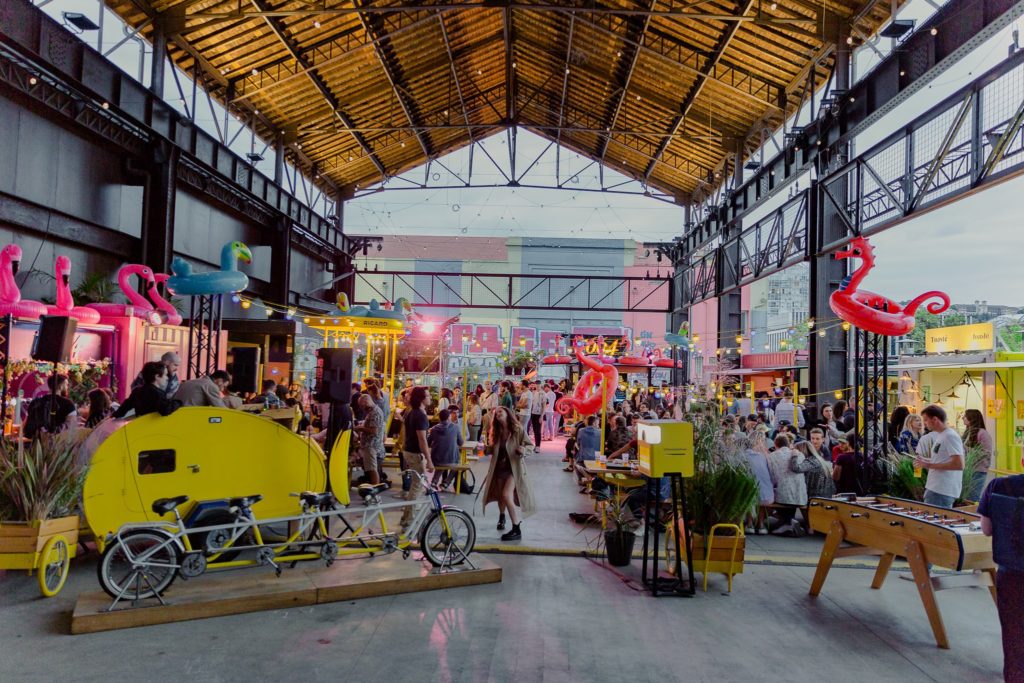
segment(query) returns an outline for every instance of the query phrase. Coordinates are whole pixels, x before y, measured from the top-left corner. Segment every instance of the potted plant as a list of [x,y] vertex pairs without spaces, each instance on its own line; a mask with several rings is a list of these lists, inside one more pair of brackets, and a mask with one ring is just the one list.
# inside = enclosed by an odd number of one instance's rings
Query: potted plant
[[74,556],[78,539],[79,517],[76,510],[80,498],[86,470],[85,465],[77,461],[79,440],[74,433],[43,434],[29,445],[0,440],[0,569],[40,569],[40,588],[46,596],[55,594],[63,584],[70,558]]
[[734,450],[724,436],[714,409],[691,416],[694,426],[694,447],[695,467],[694,476],[686,480],[692,539],[691,551],[695,570],[705,575],[705,588],[708,573],[723,573],[729,577],[730,589],[732,574],[742,573],[745,548],[743,525],[745,518],[757,505],[759,498],[758,484],[742,455]]
[[631,562],[636,538],[636,532],[642,523],[635,517],[625,502],[625,497],[620,495],[609,498],[605,505],[604,515],[606,526],[603,535],[607,558],[610,565],[618,567],[628,566]]

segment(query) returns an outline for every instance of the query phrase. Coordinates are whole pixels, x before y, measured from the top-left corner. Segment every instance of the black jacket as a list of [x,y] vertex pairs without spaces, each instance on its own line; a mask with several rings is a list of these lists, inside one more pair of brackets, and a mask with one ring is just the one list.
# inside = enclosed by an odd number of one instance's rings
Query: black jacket
[[155,385],[149,384],[134,389],[128,398],[120,406],[112,417],[121,418],[134,409],[136,417],[156,412],[164,416],[168,415],[181,406],[179,401],[168,398],[163,390],[158,389]]

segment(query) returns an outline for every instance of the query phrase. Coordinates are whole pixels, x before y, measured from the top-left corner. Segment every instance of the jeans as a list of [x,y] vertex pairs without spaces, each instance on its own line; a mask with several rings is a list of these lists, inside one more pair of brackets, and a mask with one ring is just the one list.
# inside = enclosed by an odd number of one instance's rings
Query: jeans
[[557,426],[558,422],[558,414],[554,412],[549,412],[544,414],[544,433],[548,439],[553,439],[556,435],[558,430]]
[[[405,469],[410,469],[420,474],[424,474],[426,460],[423,454],[403,451],[404,465]],[[406,500],[415,500],[422,496],[423,490],[423,484],[420,476],[412,476],[410,488],[406,496]],[[414,506],[405,506],[400,524],[403,528],[409,525],[412,519]]]
[[1004,678],[1006,682],[1019,683],[1024,681],[1024,620],[1021,616],[1024,605],[1024,573],[1008,572],[999,570],[996,579],[997,597],[996,595],[997,607],[1002,629],[1002,639],[1004,654]]
[[538,413],[530,415],[530,427],[533,429],[535,446],[538,450],[541,446],[542,436],[542,428],[541,423],[542,415]]
[[945,495],[926,489],[924,496],[923,501],[926,504],[949,508],[952,508],[956,498],[952,496]]

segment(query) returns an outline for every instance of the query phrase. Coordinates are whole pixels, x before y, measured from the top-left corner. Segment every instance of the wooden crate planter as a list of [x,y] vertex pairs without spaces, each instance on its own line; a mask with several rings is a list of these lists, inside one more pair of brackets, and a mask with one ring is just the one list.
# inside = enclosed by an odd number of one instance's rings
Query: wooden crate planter
[[38,566],[39,555],[47,541],[59,534],[66,539],[71,556],[73,556],[77,545],[80,522],[79,516],[74,515],[60,518],[28,522],[0,522],[0,569],[23,569],[31,571]]
[[[708,575],[712,573],[720,573],[726,575],[728,582],[728,591],[732,590],[732,577],[736,574],[743,573],[745,550],[745,536],[742,528],[728,523],[712,526],[710,537],[710,548],[705,537],[696,533],[691,534],[692,546],[693,570],[704,575],[704,590],[707,591]],[[723,530],[730,530],[733,535],[722,535]]]

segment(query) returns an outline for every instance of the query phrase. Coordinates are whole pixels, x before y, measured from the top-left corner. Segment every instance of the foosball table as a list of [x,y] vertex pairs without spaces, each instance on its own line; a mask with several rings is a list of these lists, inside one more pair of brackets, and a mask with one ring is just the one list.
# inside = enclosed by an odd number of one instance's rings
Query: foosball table
[[[812,529],[827,535],[810,591],[812,597],[819,594],[835,558],[858,555],[881,555],[871,586],[874,590],[881,588],[895,557],[907,559],[939,648],[949,649],[949,643],[934,591],[955,587],[974,586],[987,587],[995,599],[995,565],[993,561],[991,539],[982,533],[979,514],[936,506],[887,496],[851,500],[814,498],[809,502],[809,521]],[[981,570],[970,574],[936,577],[929,576],[930,564],[957,571]],[[844,542],[854,545],[841,548]]]

